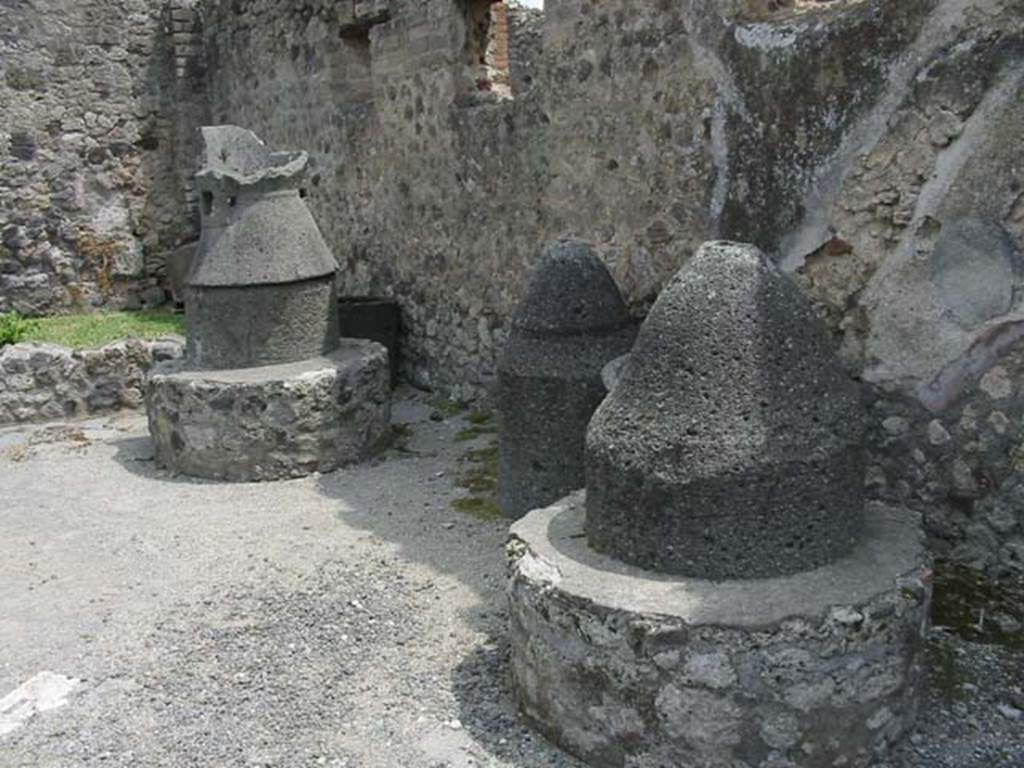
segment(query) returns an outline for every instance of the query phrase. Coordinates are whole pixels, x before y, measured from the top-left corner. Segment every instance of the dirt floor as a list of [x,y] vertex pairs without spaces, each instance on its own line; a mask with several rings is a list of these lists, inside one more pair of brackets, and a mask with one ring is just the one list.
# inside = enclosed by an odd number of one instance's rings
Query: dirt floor
[[[404,392],[394,407],[395,443],[385,456],[366,465],[303,480],[262,484],[207,483],[171,476],[155,467],[143,417],[137,414],[0,431],[0,768],[103,766],[330,766],[334,768],[556,768],[582,765],[535,737],[520,721],[508,690],[503,581],[506,523],[494,517],[495,427],[487,415],[449,408],[420,393]],[[968,642],[940,630],[933,644],[936,674],[922,726],[891,765],[960,768],[1024,767],[1024,649]]]

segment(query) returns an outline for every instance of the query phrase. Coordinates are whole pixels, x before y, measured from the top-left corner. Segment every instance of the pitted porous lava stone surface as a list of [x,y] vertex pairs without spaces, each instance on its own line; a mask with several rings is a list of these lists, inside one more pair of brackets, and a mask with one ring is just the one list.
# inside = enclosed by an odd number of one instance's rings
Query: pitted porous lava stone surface
[[587,537],[593,549],[646,569],[715,579],[764,577],[794,573],[827,564],[849,552],[857,539],[863,517],[862,415],[858,389],[837,360],[825,328],[795,284],[754,246],[723,242],[706,243],[665,289],[645,322],[620,381],[595,414],[586,437]]
[[499,364],[498,395],[502,425],[499,455],[499,503],[504,515],[515,518],[584,486],[584,440],[589,420],[605,394],[600,371],[611,360],[629,351],[636,331],[618,288],[605,266],[586,243],[567,240],[557,242],[547,250],[528,280],[525,293],[514,315],[510,337]]
[[530,336],[562,336],[606,330],[617,330],[629,324],[630,317],[617,286],[607,269],[587,243],[576,240],[559,240],[548,248],[528,279],[525,291],[512,319],[514,333]]

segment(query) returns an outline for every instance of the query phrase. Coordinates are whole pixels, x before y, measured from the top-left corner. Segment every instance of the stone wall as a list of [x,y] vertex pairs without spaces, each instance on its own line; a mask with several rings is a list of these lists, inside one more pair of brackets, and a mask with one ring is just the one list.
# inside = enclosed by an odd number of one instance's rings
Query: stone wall
[[1024,574],[1024,505],[1021,500],[1024,393],[1020,390],[1024,260],[1024,149],[1017,138],[1024,115],[1024,4],[1016,2],[937,3],[909,47],[907,60],[892,68],[886,91],[857,127],[858,147],[835,163],[836,177],[819,183],[820,196],[806,198],[807,214],[791,241],[805,246],[784,254],[834,326],[848,360],[870,385],[875,399],[872,444],[876,461],[868,477],[878,495],[919,506],[938,553],[998,575]]
[[882,96],[901,48],[917,34],[932,3],[915,0],[904,2],[774,2],[718,0],[641,4],[626,1],[558,0],[547,5],[544,82],[551,123],[549,142],[554,168],[546,196],[552,233],[571,232],[596,241],[634,304],[642,308],[701,242],[715,236],[751,242],[785,260],[792,232],[808,214],[804,203],[820,172],[844,146],[855,124]]
[[469,51],[488,47],[474,36],[481,3],[458,0],[293,3],[281,0],[212,0],[203,6],[213,119],[249,127],[273,147],[308,149],[315,166],[309,177],[308,202],[341,267],[340,290],[347,295],[381,294],[398,298],[404,311],[406,373],[422,384],[467,385],[465,392],[478,392],[493,379],[496,350],[501,346],[524,268],[536,257],[542,238],[539,220],[546,167],[543,114],[537,94],[541,14],[509,7],[507,93],[492,86],[485,66],[477,66]]
[[148,371],[155,363],[181,358],[185,344],[179,336],[152,341],[129,339],[93,349],[73,350],[53,344],[22,343],[0,347],[0,425],[92,415],[127,408],[140,408],[143,402],[143,382]]
[[129,307],[161,299],[162,291],[151,291],[162,271],[161,254],[174,244],[182,225],[183,196],[174,150],[176,123],[172,106],[171,61],[164,9],[154,0],[13,0],[0,5],[0,159],[0,310],[39,314],[96,307]]

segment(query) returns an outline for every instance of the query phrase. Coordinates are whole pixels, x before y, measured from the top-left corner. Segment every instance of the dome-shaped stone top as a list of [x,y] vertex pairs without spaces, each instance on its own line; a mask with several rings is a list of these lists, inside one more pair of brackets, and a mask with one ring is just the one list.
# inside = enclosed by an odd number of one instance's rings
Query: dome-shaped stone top
[[526,336],[554,336],[596,332],[626,327],[630,322],[629,313],[616,284],[607,269],[588,244],[577,240],[560,240],[549,246],[533,270],[512,321],[512,330]]
[[837,360],[827,331],[798,287],[754,246],[723,242],[706,243],[663,291],[645,322],[619,380],[590,423],[587,442],[587,530],[590,546],[633,564],[657,570],[711,578],[744,578],[794,573],[828,563],[849,551],[858,535],[863,505],[862,418],[858,389]]

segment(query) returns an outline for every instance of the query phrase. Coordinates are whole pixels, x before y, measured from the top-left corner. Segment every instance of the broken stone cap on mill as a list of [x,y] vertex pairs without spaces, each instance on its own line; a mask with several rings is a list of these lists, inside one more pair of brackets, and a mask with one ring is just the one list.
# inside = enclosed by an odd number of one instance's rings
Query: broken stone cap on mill
[[196,177],[201,193],[202,228],[198,256],[187,280],[189,287],[226,288],[287,284],[332,277],[338,266],[298,188],[307,160],[305,152],[273,153],[251,132],[232,125],[202,128],[207,165]]
[[308,155],[305,151],[289,152],[273,152],[251,131],[232,125],[206,126],[200,129],[204,147],[203,166],[195,176],[200,190],[215,190],[226,195],[237,194],[244,191],[266,192],[298,188],[304,177],[309,161]]
[[563,336],[614,331],[628,326],[632,321],[615,281],[589,244],[578,240],[562,239],[549,246],[530,275],[524,293],[512,321],[513,331],[525,336]]

